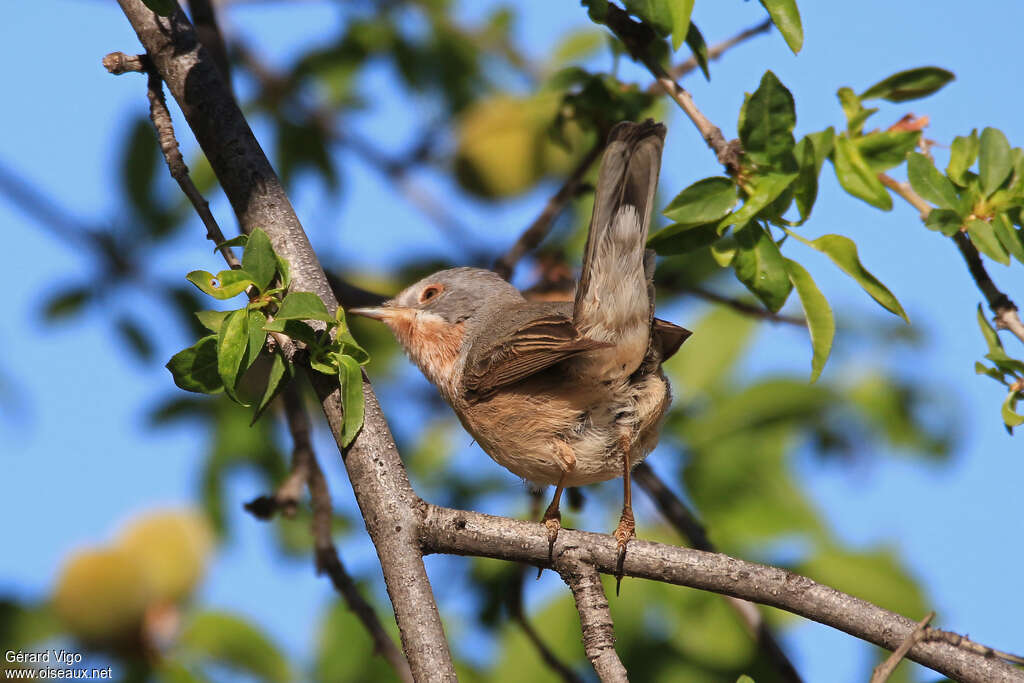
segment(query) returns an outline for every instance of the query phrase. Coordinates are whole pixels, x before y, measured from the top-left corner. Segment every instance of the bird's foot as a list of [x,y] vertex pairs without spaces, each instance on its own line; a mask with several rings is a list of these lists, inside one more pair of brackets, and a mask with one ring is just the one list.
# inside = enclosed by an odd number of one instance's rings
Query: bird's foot
[[623,568],[627,545],[632,538],[635,538],[635,523],[631,507],[624,508],[618,525],[613,535],[618,542],[617,547],[617,556],[615,573],[616,581],[616,594],[618,597],[621,582],[623,575]]
[[[561,526],[560,520],[561,516],[557,509],[553,511],[549,509],[545,514],[542,521],[547,529],[549,548],[548,559],[549,563],[553,563],[553,548],[558,536]],[[539,579],[543,571],[543,567],[539,567],[537,577]]]

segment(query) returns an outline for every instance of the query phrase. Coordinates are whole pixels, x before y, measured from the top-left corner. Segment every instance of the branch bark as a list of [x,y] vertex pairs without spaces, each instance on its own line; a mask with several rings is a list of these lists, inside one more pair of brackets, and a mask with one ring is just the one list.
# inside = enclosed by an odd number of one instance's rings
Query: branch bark
[[[332,313],[338,307],[323,270],[281,184],[208,53],[202,47],[184,13],[178,10],[170,18],[159,17],[138,0],[117,0],[157,70],[173,94],[226,193],[244,232],[259,226],[266,231],[276,251],[290,263],[293,288],[317,294]],[[370,535],[376,547],[410,667],[417,681],[455,680],[454,668],[442,625],[418,547],[414,506],[418,499],[408,481],[390,431],[369,382],[364,382],[367,423],[343,458]],[[341,408],[337,383],[314,381],[315,388],[336,439],[340,438]]]
[[580,618],[583,644],[586,653],[601,681],[605,683],[619,683],[628,681],[627,673],[614,647],[615,642],[614,627],[607,598],[598,572],[592,565],[568,555],[562,555],[556,565],[557,570],[572,592]]
[[[837,629],[890,650],[896,650],[916,626],[912,620],[783,569],[746,562],[729,556],[634,539],[630,544],[623,566],[624,574],[723,594],[782,609]],[[420,536],[424,552],[487,557],[549,566],[547,532],[543,525],[421,503],[422,526]],[[934,641],[927,638],[910,649],[907,657],[957,680],[973,683],[1022,683],[1024,673],[999,659],[947,641]],[[613,536],[562,529],[554,548],[555,569],[564,553],[577,553],[601,573],[615,574],[618,547]]]

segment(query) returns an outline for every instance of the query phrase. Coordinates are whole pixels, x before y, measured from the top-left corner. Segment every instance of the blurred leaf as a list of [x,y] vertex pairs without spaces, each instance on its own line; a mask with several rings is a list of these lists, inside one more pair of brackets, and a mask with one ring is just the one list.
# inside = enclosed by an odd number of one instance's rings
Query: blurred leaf
[[800,51],[804,38],[801,20],[795,0],[759,0],[768,12],[773,22],[779,30],[794,55]]
[[290,291],[285,297],[280,306],[274,320],[317,320],[331,322],[335,319],[329,314],[322,300],[315,294],[311,292]]
[[177,0],[143,0],[144,4],[151,10],[157,14],[163,16],[171,16],[178,8]]
[[929,158],[922,154],[915,152],[910,154],[908,162],[908,179],[913,189],[926,200],[942,208],[956,211],[960,211],[960,200],[952,183],[936,169],[933,163]]
[[273,279],[276,271],[276,257],[269,238],[261,228],[255,228],[251,232],[243,253],[242,262],[242,269],[247,272],[258,290],[265,291]]
[[23,649],[32,649],[32,647],[57,635],[61,629],[61,625],[47,604],[34,604],[17,602],[8,597],[0,597],[0,640],[8,650]]
[[254,284],[252,278],[245,270],[227,269],[220,272],[215,276],[208,272],[200,270],[192,271],[186,276],[187,280],[192,283],[203,292],[220,300],[231,298],[243,292],[249,286]]
[[757,327],[757,322],[751,317],[742,315],[726,307],[716,306],[695,324],[694,328],[701,332],[689,339],[682,351],[667,361],[666,366],[672,377],[674,391],[678,391],[685,397],[691,397],[695,394],[709,392],[718,385],[726,383],[736,369],[742,355],[746,350]]
[[1014,228],[1010,221],[1004,213],[997,213],[992,218],[991,224],[997,238],[1006,251],[1020,262],[1024,263],[1024,244],[1020,231]]
[[703,225],[686,225],[678,223],[664,228],[651,236],[648,240],[647,246],[662,255],[672,255],[683,254],[713,244],[718,238],[717,221]]
[[778,173],[770,172],[755,176],[750,180],[749,187],[745,188],[748,193],[743,206],[738,210],[728,215],[719,222],[718,227],[720,233],[724,232],[729,225],[736,225],[738,229],[744,226],[780,196],[794,182],[798,174],[794,173]]
[[1008,177],[1013,168],[1010,145],[1005,135],[998,129],[987,127],[981,133],[978,158],[981,189],[986,197],[991,196]]
[[691,22],[687,30],[685,40],[705,78],[710,80],[709,67],[709,61],[708,48],[705,39],[695,23]]
[[[374,645],[364,626],[348,606],[339,600],[334,600],[322,618],[316,637],[317,641],[314,669],[310,680],[323,681],[398,681],[394,671],[383,658],[374,652]],[[394,640],[398,641],[394,618],[385,618],[380,618]]]
[[988,222],[978,219],[972,219],[967,222],[966,227],[971,241],[978,250],[983,254],[1003,265],[1009,265],[1010,261],[1009,256],[997,237],[993,226]]
[[869,88],[860,95],[860,99],[882,99],[892,102],[901,102],[920,98],[933,94],[955,78],[954,74],[944,69],[936,67],[921,67],[899,72],[882,80]]
[[979,146],[977,131],[973,130],[970,136],[956,136],[952,143],[949,163],[947,167],[947,175],[956,183],[962,187],[967,185],[965,174],[974,163],[978,156]]
[[223,390],[223,384],[218,369],[217,347],[218,343],[216,335],[211,335],[201,339],[194,345],[174,355],[166,365],[167,369],[171,372],[175,383],[179,388],[192,392],[212,394]]
[[360,364],[353,357],[337,353],[336,358],[338,365],[338,377],[341,387],[341,394],[343,409],[343,426],[341,439],[343,448],[349,446],[361,429],[364,418],[364,406],[362,372]]
[[796,121],[795,108],[792,95],[770,70],[765,72],[756,91],[745,100],[740,113],[738,130],[745,157],[755,164],[779,171],[789,172],[795,169],[793,150],[795,143],[792,132]]
[[877,208],[888,211],[892,208],[892,198],[875,173],[864,159],[856,145],[845,133],[835,138],[833,152],[833,162],[836,175],[840,184],[847,192]]
[[83,308],[94,297],[94,292],[92,288],[84,286],[71,286],[55,293],[43,304],[43,316],[47,321],[52,322],[78,314]]
[[738,248],[733,265],[737,278],[753,293],[759,298],[770,311],[777,312],[785,302],[793,286],[787,274],[784,260],[777,246],[766,229],[756,223],[750,223],[735,233]]
[[838,266],[855,280],[874,299],[886,309],[902,318],[909,324],[909,319],[896,297],[876,278],[864,268],[859,259],[856,244],[851,240],[843,236],[834,234],[826,235],[812,241],[799,236],[791,231],[787,231],[789,235],[809,246],[827,255]]
[[[940,420],[937,408],[949,406],[948,399],[934,400],[932,393],[913,384],[905,384],[877,372],[871,371],[862,374],[848,390],[849,399],[873,430],[895,447],[935,457],[947,455],[952,441],[951,420]],[[918,418],[918,413],[928,414],[935,419],[925,421]]]
[[231,399],[242,405],[247,405],[237,396],[235,388],[248,345],[248,316],[245,308],[230,313],[222,326],[217,338],[217,368],[226,393]]
[[940,209],[936,208],[931,210],[924,222],[924,225],[931,230],[936,230],[947,237],[951,237],[960,231],[963,222],[958,213],[958,212],[948,209]]
[[863,131],[863,125],[869,117],[879,110],[876,108],[865,108],[861,100],[850,87],[842,87],[836,92],[847,121],[847,129],[850,136],[857,137],[861,135]]
[[195,312],[195,316],[199,321],[203,327],[212,332],[217,333],[219,332],[224,321],[231,311],[204,310]]
[[798,263],[789,259],[784,259],[787,273],[800,298],[811,339],[813,354],[810,381],[814,382],[819,378],[831,351],[835,330],[834,316],[826,298],[822,294],[808,272]]
[[155,352],[153,344],[149,336],[137,322],[129,317],[125,316],[120,316],[115,323],[115,327],[122,339],[141,361],[146,361],[152,358]]
[[591,27],[583,29],[570,31],[560,39],[549,57],[549,62],[552,67],[558,67],[584,60],[600,50],[605,44],[605,36]]
[[[152,216],[155,209],[153,202],[153,187],[159,163],[159,150],[155,133],[151,122],[145,118],[139,118],[133,124],[129,135],[125,141],[125,148],[121,171],[121,179],[128,199],[141,215],[148,218]],[[168,0],[168,4],[176,8],[176,3]]]
[[977,319],[979,327],[985,339],[989,353],[999,352],[1003,351],[1003,347],[996,331],[990,324],[985,315],[981,304],[979,303],[977,309]]
[[834,547],[820,549],[815,556],[793,570],[798,573],[892,611],[917,619],[928,611],[928,605],[920,588],[900,562],[895,552],[885,549],[853,552]]
[[681,224],[688,225],[695,225],[717,221],[729,213],[738,201],[735,183],[728,177],[711,177],[693,183],[678,194],[663,211],[663,215]]
[[271,640],[258,628],[239,617],[225,612],[204,611],[194,615],[182,632],[180,642],[183,647],[208,660],[256,677],[258,680],[285,683],[294,679],[286,658]]

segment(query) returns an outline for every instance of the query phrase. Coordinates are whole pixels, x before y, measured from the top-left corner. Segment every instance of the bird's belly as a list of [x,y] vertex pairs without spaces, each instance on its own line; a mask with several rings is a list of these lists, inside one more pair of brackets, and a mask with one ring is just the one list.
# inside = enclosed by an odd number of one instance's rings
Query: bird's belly
[[657,443],[662,419],[669,403],[669,384],[660,372],[612,391],[600,386],[582,392],[579,387],[545,386],[530,382],[502,391],[483,401],[456,410],[463,424],[493,460],[518,476],[539,484],[556,485],[564,474],[566,486],[578,486],[609,480],[623,475],[623,443],[629,443],[631,467],[641,462]]

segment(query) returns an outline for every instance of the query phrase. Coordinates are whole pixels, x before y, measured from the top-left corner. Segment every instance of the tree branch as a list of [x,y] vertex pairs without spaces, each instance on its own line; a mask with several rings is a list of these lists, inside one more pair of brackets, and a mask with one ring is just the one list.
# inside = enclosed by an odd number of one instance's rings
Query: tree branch
[[[1014,302],[995,285],[988,273],[977,249],[964,231],[960,230],[952,237],[967,265],[969,272],[988,303],[989,307],[995,314],[996,328],[1008,330],[1024,343],[1024,325],[1018,313],[1018,309]],[[878,178],[883,184],[905,200],[918,210],[922,221],[926,221],[932,210],[931,205],[914,191],[908,183],[898,181],[884,173],[879,173]]]
[[[160,75],[168,85],[226,193],[245,233],[258,226],[266,231],[276,251],[290,263],[293,289],[317,294],[332,313],[338,306],[317,258],[283,188],[208,53],[202,48],[190,23],[180,10],[167,18],[157,16],[139,0],[117,0]],[[369,533],[375,543],[413,677],[419,681],[455,680],[455,674],[440,618],[419,550],[414,507],[418,499],[410,486],[389,429],[368,381],[364,386],[366,417],[364,428],[343,458]],[[335,439],[340,439],[341,407],[338,384],[325,379],[313,382]]]
[[572,592],[580,618],[583,645],[586,653],[601,681],[605,683],[628,681],[627,673],[614,647],[615,642],[614,627],[608,603],[598,571],[590,564],[575,558],[570,554],[563,554],[556,563],[556,568]]
[[917,625],[913,631],[895,651],[882,663],[875,668],[870,679],[870,683],[885,683],[910,649],[924,638],[928,623],[935,617],[934,612],[929,612]]
[[[719,593],[779,608],[829,626],[894,651],[916,626],[912,620],[785,570],[740,560],[728,556],[634,539],[630,543],[623,567],[624,574]],[[443,553],[486,557],[549,566],[547,532],[543,525],[420,503],[422,522],[420,536],[424,553]],[[912,647],[907,657],[952,678],[972,683],[1024,682],[1024,673],[1002,661],[950,642],[926,640]],[[612,536],[562,529],[554,548],[555,567],[563,554],[577,552],[600,573],[615,574],[618,544]]]
[[[641,462],[632,472],[633,481],[646,491],[662,514],[696,549],[711,552],[719,552],[708,537],[705,528],[689,508],[685,505],[650,467],[646,462]],[[743,621],[763,656],[774,665],[783,680],[800,683],[802,679],[755,606],[750,602],[727,595],[726,600]]]
[[[707,58],[708,62],[717,61],[728,50],[758,35],[769,32],[773,26],[772,19],[768,18],[758,24],[744,30],[732,37],[718,43],[708,48]],[[669,71],[671,78],[678,80],[682,78],[698,68],[699,64],[695,57],[691,56],[676,66],[672,67]],[[654,83],[648,89],[649,93],[659,92],[660,85]]]

